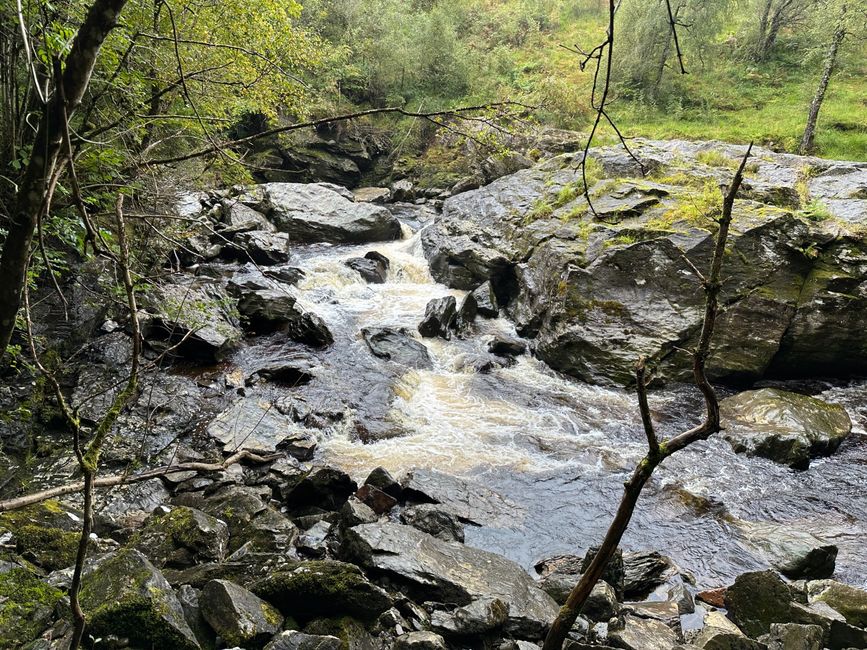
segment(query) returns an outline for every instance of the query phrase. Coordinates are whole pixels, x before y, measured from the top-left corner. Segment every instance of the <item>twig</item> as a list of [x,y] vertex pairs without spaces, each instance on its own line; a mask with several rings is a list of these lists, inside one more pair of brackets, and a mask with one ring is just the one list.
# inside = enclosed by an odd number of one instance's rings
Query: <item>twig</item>
[[677,57],[681,74],[685,75],[687,72],[684,66],[683,57],[679,41],[677,29],[677,24],[671,6],[670,0],[666,0],[666,4],[668,13],[668,17],[671,30],[676,50]]

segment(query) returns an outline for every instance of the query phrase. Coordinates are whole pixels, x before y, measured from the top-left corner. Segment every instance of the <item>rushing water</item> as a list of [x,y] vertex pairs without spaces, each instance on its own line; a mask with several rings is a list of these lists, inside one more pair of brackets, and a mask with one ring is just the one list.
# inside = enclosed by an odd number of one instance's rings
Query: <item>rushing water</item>
[[[511,505],[509,520],[467,528],[467,543],[503,554],[527,567],[543,557],[566,552],[580,552],[599,541],[616,508],[626,474],[646,449],[634,396],[627,391],[591,386],[560,375],[530,356],[522,356],[516,365],[482,374],[473,369],[473,360],[486,356],[486,345],[494,333],[515,334],[507,319],[479,320],[465,338],[424,339],[435,365],[431,371],[398,369],[370,354],[359,332],[364,327],[382,326],[415,329],[430,298],[464,294],[433,282],[418,237],[407,229],[407,239],[378,245],[311,247],[301,252],[298,263],[307,274],[298,288],[301,301],[322,317],[335,335],[335,344],[321,354],[315,382],[294,392],[317,405],[340,403],[348,417],[320,436],[322,459],[342,467],[361,481],[375,466],[383,466],[396,475],[416,467],[437,469],[472,481],[501,493]],[[696,575],[700,586],[717,586],[748,569],[768,565],[763,543],[773,523],[782,529],[809,532],[840,546],[837,576],[855,584],[867,584],[863,542],[867,526],[867,452],[864,429],[867,412],[867,383],[812,385],[812,392],[846,406],[856,426],[853,434],[833,457],[814,461],[808,471],[798,472],[765,460],[736,455],[723,440],[709,440],[667,460],[648,487],[624,541],[625,548],[663,551]],[[651,403],[661,431],[670,434],[692,425],[702,406],[696,391],[685,385],[651,393]],[[374,249],[392,261],[386,284],[367,284],[343,262]],[[274,343],[247,350],[248,357],[278,353]],[[356,424],[376,434],[361,442]]]

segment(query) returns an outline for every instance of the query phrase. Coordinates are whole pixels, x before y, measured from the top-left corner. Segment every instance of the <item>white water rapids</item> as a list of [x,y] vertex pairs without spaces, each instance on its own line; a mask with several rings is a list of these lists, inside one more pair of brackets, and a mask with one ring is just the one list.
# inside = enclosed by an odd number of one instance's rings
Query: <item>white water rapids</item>
[[[514,336],[514,328],[506,319],[479,319],[465,338],[423,340],[433,360],[433,370],[407,370],[390,379],[381,369],[389,363],[372,356],[360,334],[363,327],[406,328],[414,333],[429,300],[451,294],[460,299],[464,294],[433,282],[417,232],[400,241],[358,246],[313,246],[301,251],[295,261],[307,274],[298,287],[301,302],[323,318],[334,335],[335,344],[320,355],[322,364],[312,385],[321,404],[342,399],[356,404],[350,423],[375,423],[378,430],[389,432],[363,444],[345,423],[319,435],[321,459],[343,468],[361,482],[371,469],[381,465],[396,475],[415,467],[431,468],[470,479],[502,494],[515,507],[509,523],[467,528],[467,543],[500,553],[528,567],[543,557],[566,552],[579,553],[600,540],[615,510],[626,474],[646,450],[635,397],[627,391],[591,386],[558,374],[530,355],[521,356],[516,365],[482,374],[474,370],[472,361],[486,355],[486,343],[496,332]],[[855,584],[867,584],[867,570],[861,557],[867,524],[867,449],[864,432],[867,385],[855,382],[845,385],[821,384],[819,395],[847,406],[856,430],[833,457],[814,461],[808,471],[797,472],[766,460],[736,455],[723,440],[710,440],[666,461],[647,489],[623,545],[629,549],[661,550],[697,576],[700,586],[718,586],[748,568],[766,566],[769,555],[755,529],[766,530],[768,521],[788,529],[810,532],[840,547],[837,576]],[[690,386],[652,392],[651,404],[661,432],[670,435],[692,425],[701,412],[701,399]],[[386,284],[367,284],[344,261],[375,249],[392,262]]]

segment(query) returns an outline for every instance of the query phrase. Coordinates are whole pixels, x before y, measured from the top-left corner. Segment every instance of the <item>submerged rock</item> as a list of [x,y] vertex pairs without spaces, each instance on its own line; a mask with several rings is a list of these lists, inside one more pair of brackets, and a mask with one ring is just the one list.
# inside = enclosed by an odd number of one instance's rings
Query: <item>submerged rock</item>
[[391,361],[401,365],[419,369],[430,369],[433,364],[425,345],[411,336],[407,331],[390,328],[380,328],[371,327],[362,329],[361,333],[367,346],[375,356]]
[[812,457],[832,454],[851,431],[851,421],[845,409],[838,405],[827,403],[815,398],[777,389],[767,388],[762,390],[744,392],[722,401],[720,407],[725,424],[724,437],[736,451],[765,457],[798,469],[806,469]]
[[506,630],[520,636],[527,635],[533,638],[540,636],[557,614],[557,606],[551,598],[537,587],[531,577],[518,565],[497,555],[451,542],[442,541],[408,526],[391,523],[372,523],[354,527],[346,530],[342,551],[348,559],[357,562],[367,569],[392,577],[405,585],[409,593],[460,605],[465,605],[479,598],[497,598],[510,606]]

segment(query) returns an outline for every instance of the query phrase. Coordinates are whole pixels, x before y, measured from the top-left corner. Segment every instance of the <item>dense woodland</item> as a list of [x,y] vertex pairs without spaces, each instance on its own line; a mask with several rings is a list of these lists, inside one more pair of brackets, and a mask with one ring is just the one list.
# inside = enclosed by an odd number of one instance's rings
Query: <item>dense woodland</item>
[[867,648],[867,501],[867,3],[856,0],[1,0],[0,20],[0,648],[463,650],[600,649],[809,650]]

